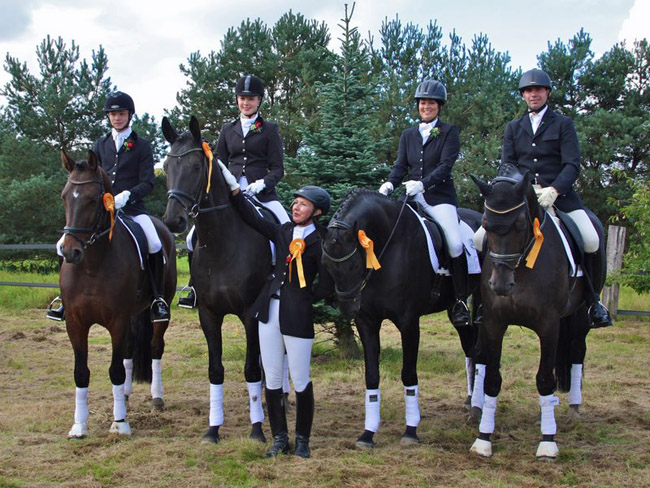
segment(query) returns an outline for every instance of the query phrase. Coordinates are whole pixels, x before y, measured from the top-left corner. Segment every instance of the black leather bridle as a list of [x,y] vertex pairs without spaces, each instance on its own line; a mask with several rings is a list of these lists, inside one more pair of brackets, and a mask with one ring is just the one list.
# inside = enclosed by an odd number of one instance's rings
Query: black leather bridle
[[[68,179],[68,183],[74,185],[82,185],[94,183],[99,184],[102,190],[98,202],[93,225],[88,227],[66,226],[63,229],[64,236],[70,236],[79,242],[84,249],[93,244],[101,237],[109,232],[111,228],[103,230],[101,228],[105,209],[104,211],[103,197],[105,193],[104,182],[102,179],[94,179],[82,181]],[[90,234],[90,237],[86,240],[82,239],[78,234]]]

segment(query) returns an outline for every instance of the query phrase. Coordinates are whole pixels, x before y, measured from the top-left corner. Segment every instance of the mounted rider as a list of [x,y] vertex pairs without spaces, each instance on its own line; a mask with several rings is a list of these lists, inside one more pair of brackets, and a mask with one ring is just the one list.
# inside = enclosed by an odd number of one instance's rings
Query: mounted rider
[[[584,242],[584,257],[582,265],[586,280],[585,298],[588,308],[589,321],[592,328],[611,326],[612,322],[608,311],[600,301],[599,295],[594,291],[593,286],[596,270],[600,267],[598,251],[600,244],[599,236],[584,208],[580,197],[573,187],[579,175],[580,169],[580,152],[577,135],[572,119],[553,111],[547,104],[552,88],[552,83],[548,74],[540,69],[532,69],[523,73],[519,83],[519,91],[527,105],[527,113],[509,123],[505,131],[502,153],[501,165],[514,165],[523,173],[528,171],[534,184],[539,204],[546,209],[554,207],[568,215],[577,226]],[[485,230],[481,227],[475,236],[475,243],[481,246]]]
[[[148,266],[153,298],[151,312],[153,322],[167,321],[170,317],[169,308],[162,295],[164,288],[164,256],[160,239],[150,218],[147,214],[143,200],[154,189],[154,167],[153,154],[150,142],[140,136],[129,126],[136,109],[133,100],[128,94],[117,91],[108,95],[104,108],[111,131],[93,144],[93,150],[100,165],[108,175],[112,185],[111,192],[114,196],[115,210],[120,210],[139,224],[146,236],[148,248]],[[48,310],[47,317],[54,320],[64,320],[64,308],[62,303],[60,308]],[[63,236],[57,245],[57,252],[62,256],[60,252]]]

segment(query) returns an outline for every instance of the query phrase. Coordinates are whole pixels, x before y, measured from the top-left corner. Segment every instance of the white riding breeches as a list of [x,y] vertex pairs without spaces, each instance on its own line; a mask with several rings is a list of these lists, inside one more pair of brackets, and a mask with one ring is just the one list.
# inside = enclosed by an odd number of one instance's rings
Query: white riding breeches
[[262,363],[266,377],[266,385],[268,389],[276,390],[283,388],[284,366],[284,356],[286,350],[289,366],[289,372],[296,392],[303,392],[310,382],[310,364],[313,339],[300,338],[281,334],[279,319],[279,299],[272,298],[270,302],[268,323],[259,322],[259,335]]
[[414,196],[414,200],[419,203],[427,214],[440,225],[443,231],[448,251],[451,258],[455,258],[459,256],[463,253],[463,244],[457,212],[457,208],[453,205],[449,204],[440,204],[433,206],[429,205],[425,200],[423,194],[420,193]]
[[[259,204],[270,210],[274,214],[278,220],[281,225],[289,221],[290,221],[289,215],[282,205],[278,200],[272,200],[267,202],[263,202],[258,199],[254,194],[253,199]],[[245,175],[239,178],[239,183],[241,191],[245,191],[245,190],[249,183]]]
[[[154,254],[162,249],[162,244],[151,219],[148,214],[140,214],[133,217],[133,220],[137,222],[145,233],[148,247],[148,254]],[[63,242],[65,238],[63,234],[56,244],[56,249],[57,255],[63,257],[62,248]]]

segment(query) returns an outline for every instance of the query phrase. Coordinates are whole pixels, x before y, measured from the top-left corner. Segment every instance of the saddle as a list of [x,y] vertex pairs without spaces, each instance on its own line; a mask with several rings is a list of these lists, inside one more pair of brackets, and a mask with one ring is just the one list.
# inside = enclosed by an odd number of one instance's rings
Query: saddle
[[584,244],[583,239],[577,226],[573,220],[569,217],[567,213],[555,209],[555,212],[560,221],[560,226],[569,244],[570,250],[576,264],[583,264],[584,248]]
[[141,270],[145,270],[145,263],[147,262],[148,250],[148,245],[145,233],[137,222],[129,215],[122,213],[121,212],[117,218],[122,222],[128,231],[132,238],[132,241],[138,254]]
[[413,208],[420,217],[422,217],[433,242],[433,245],[441,268],[449,269],[451,258],[448,252],[444,238],[444,234],[442,228],[439,223],[431,219],[431,217],[425,212],[420,204],[414,201],[409,201],[407,204]]

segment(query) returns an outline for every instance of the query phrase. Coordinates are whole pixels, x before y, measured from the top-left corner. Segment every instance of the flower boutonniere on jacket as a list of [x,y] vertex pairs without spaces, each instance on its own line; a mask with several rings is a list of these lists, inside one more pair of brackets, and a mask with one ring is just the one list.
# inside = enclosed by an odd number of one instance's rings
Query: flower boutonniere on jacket
[[263,124],[261,120],[257,120],[250,128],[249,131],[252,133],[258,133],[262,131]]
[[129,151],[133,149],[135,144],[134,140],[130,138],[128,138],[124,141],[123,145],[123,149],[126,151]]
[[429,137],[434,138],[436,138],[440,136],[441,134],[441,129],[437,126],[436,126],[432,128],[430,132]]

